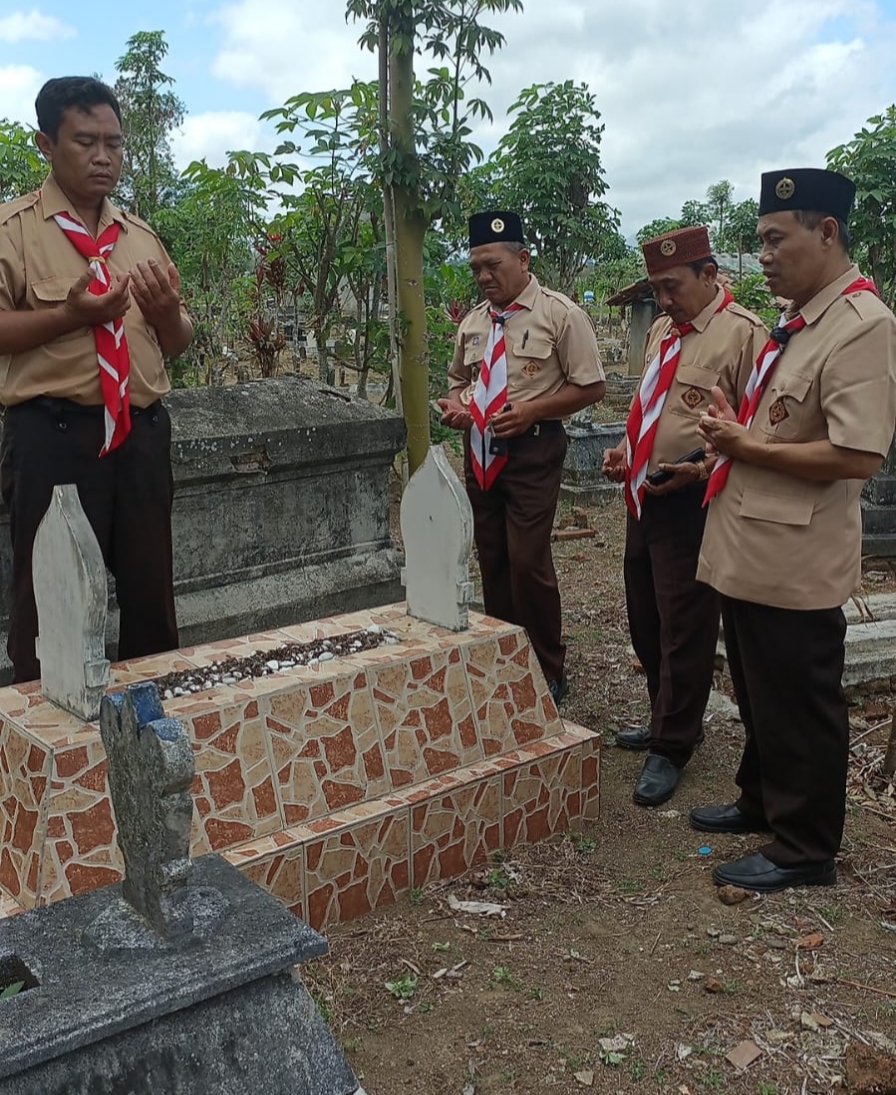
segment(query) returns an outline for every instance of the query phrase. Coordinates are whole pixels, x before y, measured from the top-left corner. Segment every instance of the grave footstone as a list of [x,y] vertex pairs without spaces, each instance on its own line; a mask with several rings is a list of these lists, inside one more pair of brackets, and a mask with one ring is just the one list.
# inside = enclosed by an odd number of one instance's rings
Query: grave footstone
[[466,491],[441,447],[431,447],[423,464],[413,476],[403,495],[400,517],[406,560],[402,573],[409,615],[453,631],[465,630],[468,624],[468,609],[473,593],[469,570],[473,538],[473,513]]
[[99,544],[81,505],[76,485],[62,485],[54,488],[50,505],[38,528],[33,549],[33,576],[38,619],[37,653],[40,660],[42,692],[47,699],[85,720],[96,719],[109,678],[109,663],[104,655],[108,596],[105,565]]
[[0,921],[0,993],[13,980],[22,990],[0,1002],[0,1095],[160,1095],[244,1095],[248,1090],[273,1095],[354,1095],[359,1085],[296,971],[297,964],[326,953],[326,941],[219,857],[211,854],[191,863],[187,856],[192,750],[183,724],[164,717],[155,684],[147,683],[102,701],[101,729],[108,751],[109,785],[127,872],[124,883]]

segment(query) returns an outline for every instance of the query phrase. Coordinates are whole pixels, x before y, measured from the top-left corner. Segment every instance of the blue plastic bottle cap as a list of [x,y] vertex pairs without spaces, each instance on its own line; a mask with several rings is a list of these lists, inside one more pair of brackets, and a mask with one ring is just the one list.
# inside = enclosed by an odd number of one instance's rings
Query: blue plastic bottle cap
[[712,848],[707,846],[702,846],[704,847],[699,848],[699,855],[703,856],[707,856],[712,854]]

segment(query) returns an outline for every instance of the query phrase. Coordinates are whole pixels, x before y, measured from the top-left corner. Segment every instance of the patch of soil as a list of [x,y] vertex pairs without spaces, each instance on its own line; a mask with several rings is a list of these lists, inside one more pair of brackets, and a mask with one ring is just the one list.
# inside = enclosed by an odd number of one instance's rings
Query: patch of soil
[[154,680],[165,699],[210,689],[222,684],[231,685],[247,679],[264,677],[300,666],[311,666],[374,648],[386,643],[397,643],[399,638],[374,624],[370,628],[302,643],[291,642],[271,650],[261,651],[242,657],[225,657],[204,668],[177,671]]
[[[415,892],[394,907],[330,932],[330,957],[303,967],[303,975],[370,1095],[572,1095],[632,1093],[682,1095],[808,1095],[836,1090],[846,1076],[846,1047],[852,1043],[894,1055],[896,1047],[896,790],[880,771],[894,697],[877,695],[852,710],[853,742],[848,816],[837,887],[795,891],[723,905],[709,876],[714,865],[760,846],[762,836],[710,838],[689,829],[686,812],[694,806],[732,801],[742,742],[741,724],[716,714],[707,717],[706,741],[688,767],[675,798],[657,809],[640,809],[630,797],[644,757],[612,747],[615,731],[647,718],[647,693],[629,644],[621,573],[626,513],[620,497],[605,506],[588,511],[599,538],[554,545],[564,605],[572,691],[563,716],[604,733],[601,819],[548,843],[496,858],[465,879]],[[503,916],[490,917],[451,910],[448,895],[503,905]],[[742,1071],[727,1059],[748,1060],[756,1054],[748,1042],[760,1055]]]

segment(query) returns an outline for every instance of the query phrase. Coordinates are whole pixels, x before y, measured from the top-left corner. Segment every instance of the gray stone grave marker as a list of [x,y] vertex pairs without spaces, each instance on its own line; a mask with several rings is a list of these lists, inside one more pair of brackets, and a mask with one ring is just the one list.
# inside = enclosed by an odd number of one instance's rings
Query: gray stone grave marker
[[105,563],[97,540],[84,512],[75,485],[55,486],[50,505],[37,531],[33,552],[33,576],[38,619],[37,653],[41,664],[41,685],[45,698],[87,721],[96,719],[109,678],[109,664],[105,656],[105,637],[108,597]]
[[406,560],[402,573],[409,615],[453,631],[464,630],[468,624],[468,607],[474,593],[468,570],[473,540],[473,513],[466,491],[441,447],[431,447],[423,464],[413,476],[402,498],[400,517]]
[[155,684],[145,683],[103,700],[100,728],[107,751],[110,792],[127,869],[126,882],[0,921],[0,978],[10,975],[26,983],[23,992],[0,1003],[0,1095],[96,1095],[101,1092],[135,1095],[352,1095],[359,1091],[357,1080],[298,975],[297,964],[327,953],[326,941],[220,857],[210,854],[191,862],[188,856],[193,758],[185,726],[165,717]]

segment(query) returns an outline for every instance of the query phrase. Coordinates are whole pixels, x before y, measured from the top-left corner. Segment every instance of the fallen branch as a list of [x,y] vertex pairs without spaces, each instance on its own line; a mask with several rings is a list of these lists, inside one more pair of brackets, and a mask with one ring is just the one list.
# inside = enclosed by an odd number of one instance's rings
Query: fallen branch
[[838,983],[859,989],[877,995],[891,999],[896,999],[896,992],[891,992],[842,978],[838,978]]
[[886,750],[883,765],[883,772],[885,776],[890,777],[896,775],[896,711],[894,711],[892,719],[889,740]]

